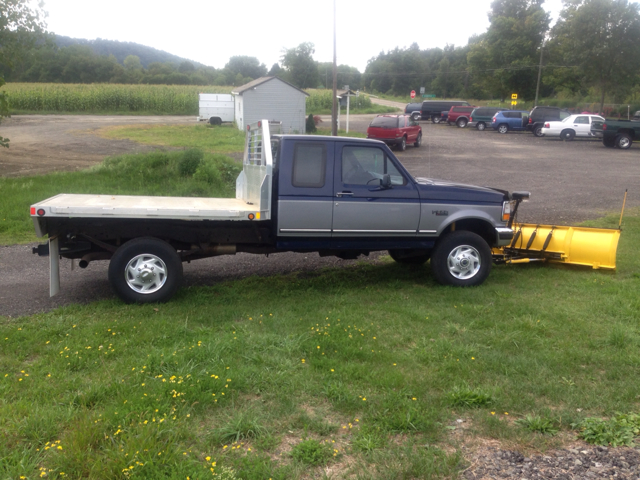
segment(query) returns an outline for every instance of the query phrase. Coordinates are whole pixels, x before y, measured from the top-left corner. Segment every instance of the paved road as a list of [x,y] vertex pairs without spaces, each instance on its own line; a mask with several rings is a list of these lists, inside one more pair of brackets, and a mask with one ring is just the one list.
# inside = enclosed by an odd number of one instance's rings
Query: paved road
[[[625,189],[629,189],[627,208],[640,208],[640,144],[626,151],[605,148],[595,140],[580,140],[565,142],[556,139],[536,138],[528,133],[512,133],[505,135],[421,122],[424,133],[424,144],[419,148],[408,147],[405,152],[395,152],[413,175],[490,186],[507,190],[528,190],[532,192],[531,201],[523,205],[520,220],[538,223],[570,224],[620,210]],[[48,296],[48,273],[47,260],[30,254],[31,246],[0,247],[0,315],[16,316],[49,310],[57,306],[114,297],[107,282],[107,262],[94,262],[85,270],[70,271],[67,262],[62,274],[62,293],[51,300]],[[270,275],[346,264],[334,258],[321,258],[316,254],[278,254],[269,257],[246,255],[208,259],[185,265],[186,285],[206,285],[250,275]],[[365,132],[372,116],[357,116],[350,118],[351,129]],[[100,124],[100,117],[83,117],[82,122],[91,128],[93,118]],[[72,145],[82,141],[82,137],[73,137]],[[376,261],[374,255],[367,261]]]

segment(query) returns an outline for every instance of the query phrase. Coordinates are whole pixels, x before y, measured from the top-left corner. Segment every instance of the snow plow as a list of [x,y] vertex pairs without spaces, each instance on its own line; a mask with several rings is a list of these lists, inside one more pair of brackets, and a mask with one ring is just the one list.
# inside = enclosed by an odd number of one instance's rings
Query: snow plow
[[508,246],[493,249],[494,262],[511,264],[543,261],[592,267],[594,269],[607,269],[614,270],[616,266],[616,252],[621,230],[622,212],[619,225],[616,229],[518,223],[515,218],[519,204],[528,198],[518,198],[516,203],[510,226],[516,232],[512,241]]

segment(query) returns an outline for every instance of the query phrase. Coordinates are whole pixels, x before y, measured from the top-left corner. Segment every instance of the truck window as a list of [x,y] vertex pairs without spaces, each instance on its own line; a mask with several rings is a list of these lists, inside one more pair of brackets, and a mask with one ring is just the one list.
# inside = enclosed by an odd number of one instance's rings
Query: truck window
[[297,143],[294,148],[293,167],[292,184],[294,187],[307,188],[322,188],[325,184],[326,160],[327,154],[325,145],[320,143]]
[[350,147],[348,146],[343,148],[342,155],[342,180],[343,184],[362,185],[373,185],[377,182],[372,182],[372,180],[381,180],[384,174],[390,174],[392,185],[406,185],[406,180],[392,162],[388,159],[383,150],[373,147]]

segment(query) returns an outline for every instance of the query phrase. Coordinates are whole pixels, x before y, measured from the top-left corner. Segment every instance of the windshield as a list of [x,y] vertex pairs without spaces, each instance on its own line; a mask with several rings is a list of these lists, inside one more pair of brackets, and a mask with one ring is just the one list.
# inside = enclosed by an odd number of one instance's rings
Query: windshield
[[379,117],[374,118],[370,125],[372,127],[393,128],[397,128],[398,122],[397,117],[377,116]]

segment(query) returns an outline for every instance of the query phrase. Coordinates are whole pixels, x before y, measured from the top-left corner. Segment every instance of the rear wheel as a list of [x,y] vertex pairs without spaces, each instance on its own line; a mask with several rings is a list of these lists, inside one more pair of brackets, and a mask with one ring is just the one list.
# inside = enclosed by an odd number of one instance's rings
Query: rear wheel
[[484,282],[491,270],[492,262],[491,249],[485,240],[477,234],[467,231],[455,231],[444,236],[437,244],[431,256],[431,265],[434,276],[438,282],[444,285],[461,286],[477,286]]
[[405,264],[416,265],[420,265],[425,263],[429,260],[430,256],[430,252],[422,250],[389,250],[388,252],[392,259],[398,263]]
[[439,124],[441,121],[442,120],[440,116],[435,116],[435,115],[431,117],[432,123],[437,124]]
[[619,135],[618,135],[615,140],[615,146],[621,149],[629,149],[632,143],[632,140],[629,134],[624,133]]
[[406,149],[406,137],[402,137],[401,141],[397,145],[397,149],[400,151],[405,151]]
[[563,130],[560,135],[560,138],[563,140],[568,141],[572,141],[573,140],[575,136],[575,132],[573,130],[567,129],[568,130]]
[[543,137],[544,135],[542,132],[542,125],[535,125],[533,129],[533,132],[534,136],[539,137]]
[[420,132],[417,137],[415,142],[414,143],[414,147],[418,148],[419,147],[421,146],[422,140],[422,133]]
[[151,237],[143,237],[128,241],[115,251],[109,265],[109,281],[116,294],[126,303],[143,303],[164,302],[170,299],[179,287],[182,281],[183,272],[181,259],[175,249],[164,241]]
[[486,128],[486,124],[483,122],[479,122],[477,125],[477,130],[482,131],[484,131]]
[[467,119],[463,118],[459,118],[456,123],[459,128],[465,128],[468,122]]
[[507,124],[500,124],[498,127],[498,132],[502,134],[506,134],[507,133],[509,129]]
[[417,121],[420,119],[420,114],[418,113],[413,113],[411,116],[412,120]]
[[218,117],[212,117],[209,119],[209,123],[212,125],[221,125],[222,122],[220,118]]

